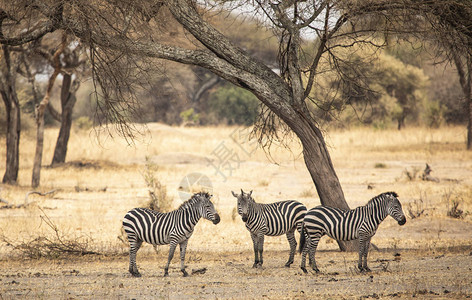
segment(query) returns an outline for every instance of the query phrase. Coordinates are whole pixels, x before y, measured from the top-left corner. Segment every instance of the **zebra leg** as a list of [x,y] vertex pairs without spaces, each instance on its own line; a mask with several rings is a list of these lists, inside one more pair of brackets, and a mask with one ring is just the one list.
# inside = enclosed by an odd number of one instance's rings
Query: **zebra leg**
[[187,246],[188,240],[183,241],[185,242],[180,243],[180,250],[181,268],[181,272],[183,273],[183,277],[187,277],[188,275],[188,274],[185,269],[185,263],[184,265],[185,259],[186,248]]
[[255,257],[254,260],[253,268],[255,268],[257,267],[259,262],[258,249],[258,238],[256,234],[251,233],[251,237],[253,242],[254,254]]
[[174,241],[170,243],[170,247],[169,251],[168,260],[165,269],[164,277],[169,276],[168,271],[170,263],[174,255],[175,250],[177,245]]
[[258,244],[259,256],[259,260],[258,267],[262,267],[263,261],[263,250],[264,238],[264,234],[260,234],[258,240],[259,238]]
[[308,248],[309,260],[310,264],[312,264],[312,269],[317,273],[321,272],[318,270],[315,258],[315,256],[316,251],[319,241],[322,236],[320,233],[316,233],[313,237],[312,239],[311,236],[308,240],[309,250]]
[[[138,270],[136,262],[136,258],[137,252],[141,246],[142,245],[142,241],[138,239],[133,239],[130,243],[130,255],[129,272],[135,277],[141,277],[141,275]],[[131,239],[128,236],[129,240]]]
[[371,237],[370,237],[366,240],[364,248],[364,255],[363,266],[362,266],[364,271],[366,272],[370,272],[371,270],[367,265],[367,259],[370,245]]
[[295,228],[293,228],[293,230],[288,231],[286,234],[290,247],[290,254],[289,259],[285,265],[285,267],[290,267],[290,266],[294,261],[294,257],[297,245],[297,243],[295,239],[295,235],[294,234]]
[[369,246],[370,238],[364,233],[365,234],[361,234],[363,233],[359,234],[359,256],[358,267],[361,273],[362,272],[367,271],[364,267],[364,265],[367,269],[367,264],[366,260],[365,263],[363,260],[367,258],[368,244]]
[[301,255],[301,263],[300,267],[304,273],[307,273],[306,266],[306,256],[308,252],[310,240],[306,240],[305,245],[303,247]]

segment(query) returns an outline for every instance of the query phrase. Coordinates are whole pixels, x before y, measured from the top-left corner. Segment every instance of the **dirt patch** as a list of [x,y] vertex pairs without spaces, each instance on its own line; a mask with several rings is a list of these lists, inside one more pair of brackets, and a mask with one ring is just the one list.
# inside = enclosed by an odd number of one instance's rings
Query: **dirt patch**
[[120,299],[154,299],[159,298],[182,299],[208,298],[231,299],[256,299],[355,298],[359,299],[376,298],[406,299],[414,297],[427,298],[471,298],[472,290],[472,247],[465,247],[431,251],[373,251],[368,262],[373,272],[364,274],[357,272],[355,268],[357,256],[355,253],[343,253],[336,251],[320,251],[317,256],[321,274],[310,273],[305,275],[298,267],[300,256],[296,258],[295,264],[290,268],[283,267],[287,255],[286,251],[267,251],[263,269],[252,269],[252,252],[187,252],[187,270],[207,269],[205,273],[183,278],[178,268],[179,264],[177,257],[172,264],[169,277],[162,277],[168,248],[164,248],[156,255],[138,255],[138,261],[143,277],[134,279],[127,271],[128,257],[114,257],[90,256],[62,260],[32,260],[0,261],[0,267],[3,271],[0,277],[0,298],[15,298]]

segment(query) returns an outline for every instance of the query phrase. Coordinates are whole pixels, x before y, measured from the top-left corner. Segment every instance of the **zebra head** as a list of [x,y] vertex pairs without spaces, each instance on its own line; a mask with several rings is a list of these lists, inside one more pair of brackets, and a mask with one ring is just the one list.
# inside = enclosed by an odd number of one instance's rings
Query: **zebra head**
[[213,195],[208,194],[210,193],[201,192],[196,194],[196,196],[200,199],[202,211],[202,217],[206,219],[213,222],[216,226],[220,221],[220,217],[218,213],[217,213],[213,203],[210,200]]
[[249,193],[244,193],[244,192],[241,188],[241,194],[237,194],[232,191],[233,196],[237,198],[237,200],[238,214],[241,215],[243,222],[246,222],[248,218],[249,204],[255,201],[254,200],[251,196],[252,192],[251,190]]
[[397,199],[398,195],[394,192],[387,192],[389,193],[385,193],[385,195],[387,199],[387,213],[393,218],[397,221],[400,226],[404,225],[406,222],[406,218],[403,212],[401,202]]

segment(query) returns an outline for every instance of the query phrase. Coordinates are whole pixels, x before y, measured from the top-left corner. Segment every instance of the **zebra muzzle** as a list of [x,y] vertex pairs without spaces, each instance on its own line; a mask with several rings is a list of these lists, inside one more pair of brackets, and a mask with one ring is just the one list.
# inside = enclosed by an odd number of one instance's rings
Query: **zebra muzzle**
[[213,223],[214,224],[216,225],[217,224],[220,222],[220,218],[219,214],[215,213]]
[[406,217],[402,216],[404,217],[399,221],[398,222],[399,225],[401,226],[405,224],[406,222]]
[[243,222],[246,222],[248,218],[246,214],[243,214],[242,217]]

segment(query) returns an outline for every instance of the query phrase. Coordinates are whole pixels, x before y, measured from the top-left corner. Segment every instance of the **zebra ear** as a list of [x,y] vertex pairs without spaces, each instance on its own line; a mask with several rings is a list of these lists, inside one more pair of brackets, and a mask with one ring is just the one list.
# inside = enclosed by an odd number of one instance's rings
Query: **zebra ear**
[[253,191],[251,190],[248,195],[251,196]]
[[232,191],[231,192],[234,197],[238,197],[238,195]]

